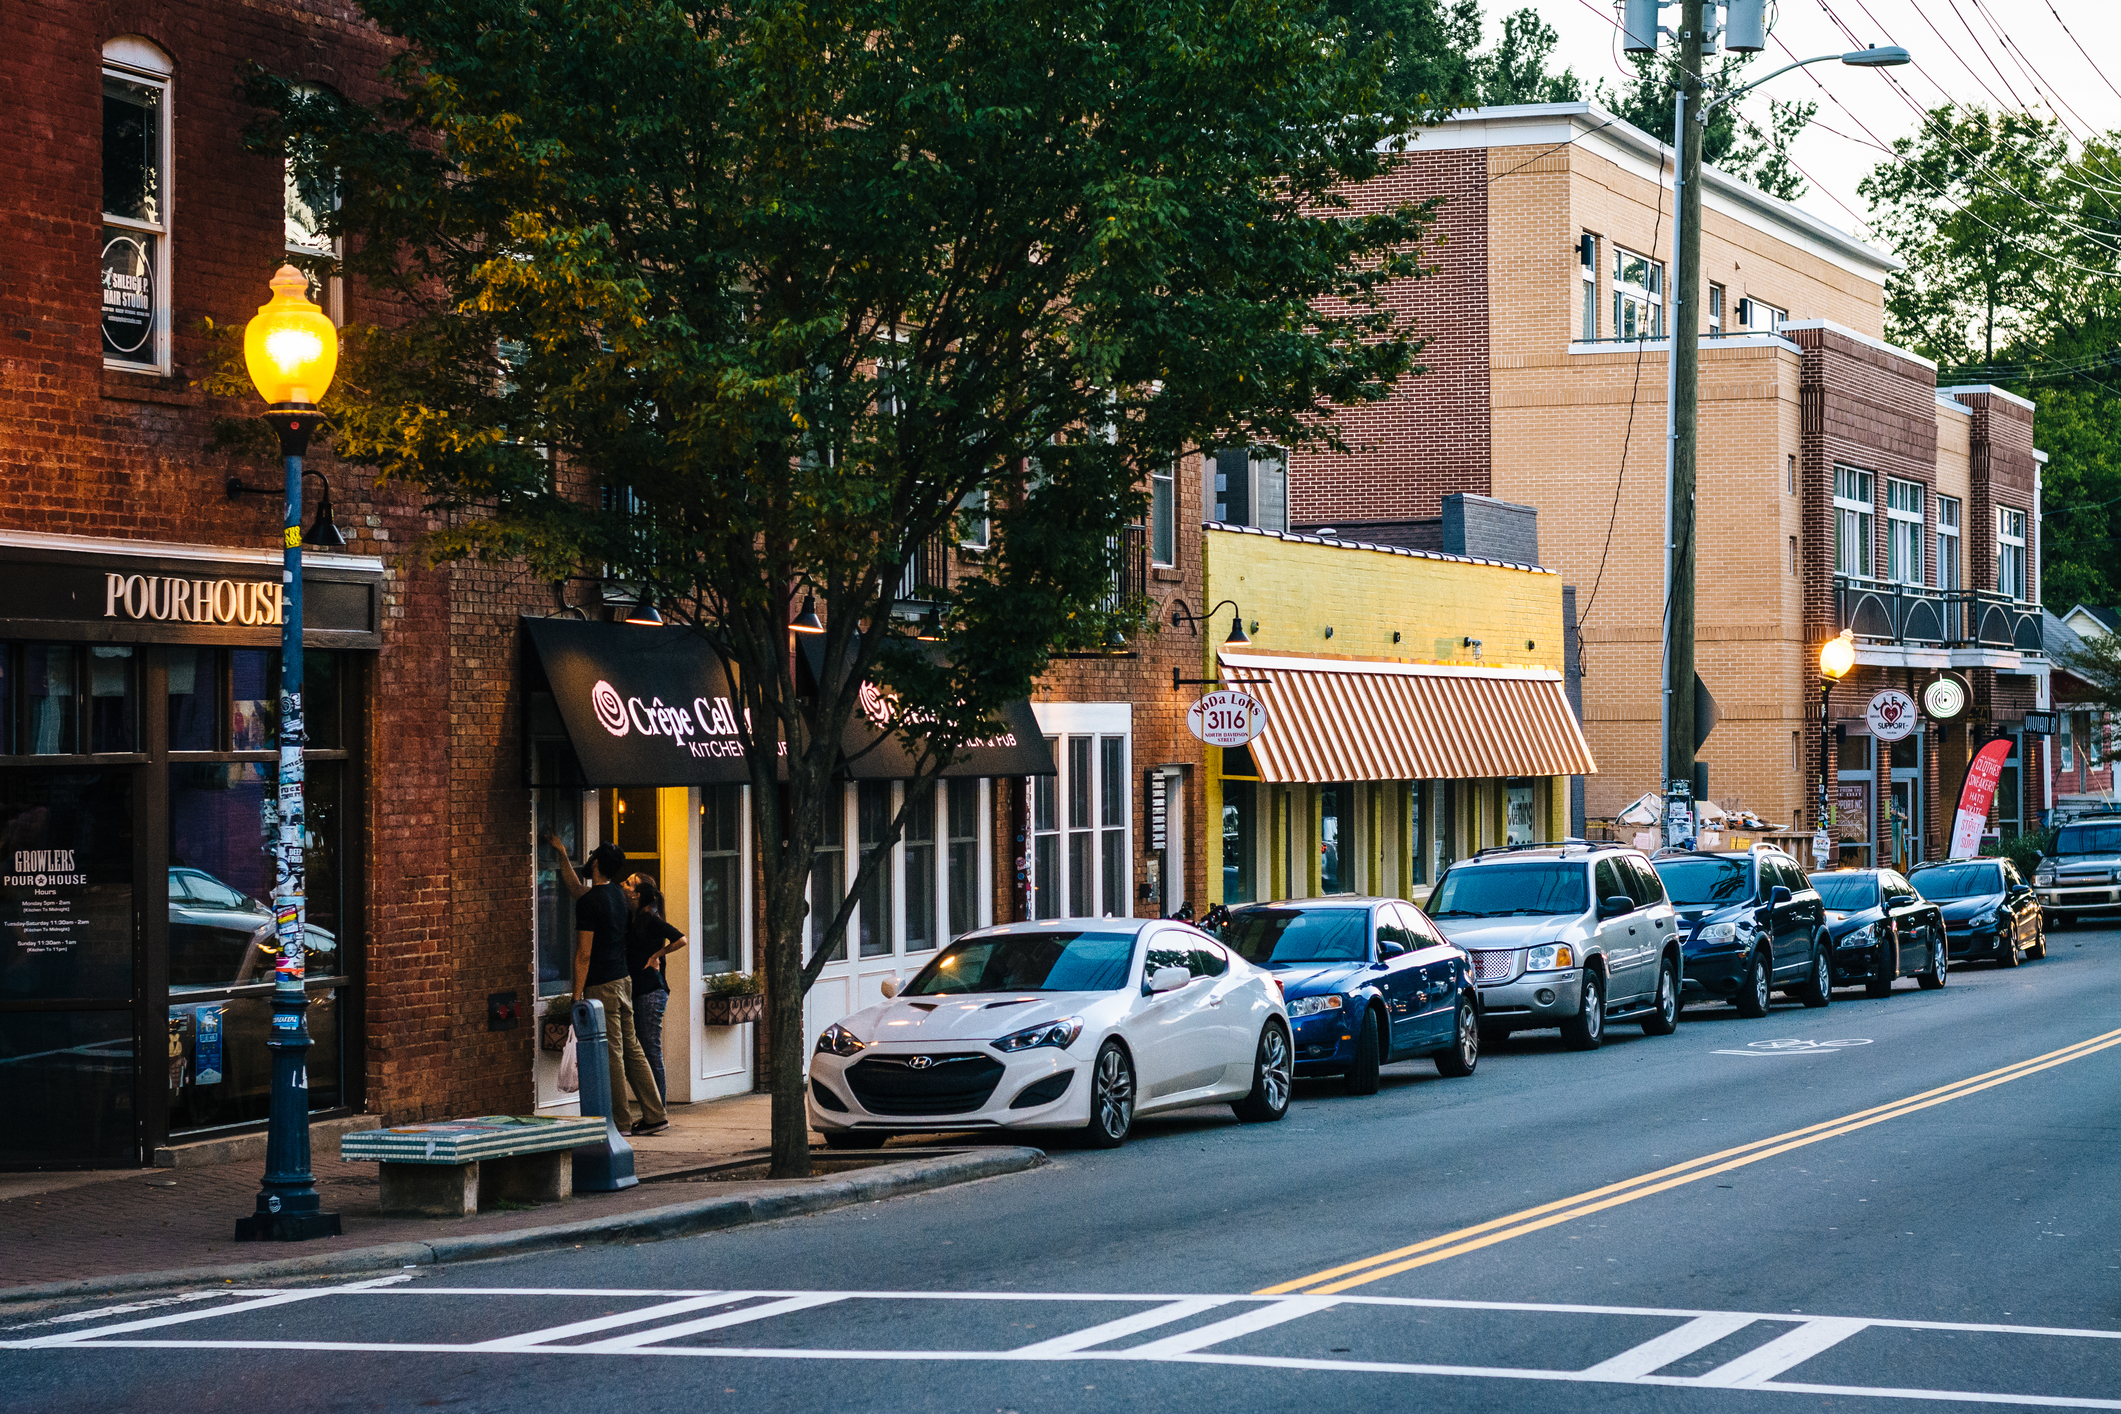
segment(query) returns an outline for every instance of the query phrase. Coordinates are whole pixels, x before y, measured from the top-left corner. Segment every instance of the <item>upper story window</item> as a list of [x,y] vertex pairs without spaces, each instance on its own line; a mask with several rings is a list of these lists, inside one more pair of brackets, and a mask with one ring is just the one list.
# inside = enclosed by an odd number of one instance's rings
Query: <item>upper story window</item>
[[1631,340],[1661,337],[1663,332],[1664,265],[1660,262],[1616,246],[1613,281],[1615,338]]
[[143,40],[126,36],[104,46],[102,76],[102,132],[101,341],[106,364],[161,372],[169,368],[169,249],[171,202],[171,67],[167,56]]
[[1868,578],[1874,575],[1874,542],[1875,478],[1872,472],[1836,465],[1834,473],[1835,539],[1835,572],[1840,575]]
[[1739,311],[1740,321],[1748,330],[1764,332],[1778,331],[1788,319],[1787,311],[1756,299],[1746,298],[1740,300]]
[[2027,597],[2026,516],[2024,511],[1999,505],[1997,511],[1997,593],[2022,601]]
[[1963,579],[1961,541],[1962,512],[1959,498],[1940,496],[1936,497],[1937,585],[1941,590],[1954,591],[1963,588]]
[[957,521],[959,544],[965,549],[982,550],[988,549],[991,541],[991,520],[988,488],[982,487],[968,493],[959,503]]
[[1581,339],[1594,342],[1599,335],[1597,284],[1598,256],[1598,236],[1584,232],[1579,240],[1579,260],[1582,286]]
[[1926,583],[1923,550],[1924,488],[1918,483],[1896,479],[1888,479],[1888,578],[1895,583],[1918,585]]
[[1213,483],[1209,494],[1210,520],[1228,524],[1251,525],[1274,531],[1287,529],[1287,488],[1286,465],[1283,453],[1277,448],[1226,448],[1213,453]]
[[1173,566],[1176,562],[1176,505],[1175,500],[1176,462],[1165,464],[1151,472],[1150,541],[1151,562],[1158,566]]
[[[283,163],[283,205],[285,259],[311,278],[307,296],[337,324],[343,323],[342,288],[338,270],[341,253],[340,242],[325,231],[325,223],[338,206],[337,184],[301,175],[291,153]],[[323,92],[312,85],[297,85],[297,92],[313,95]]]
[[1711,284],[1709,288],[1708,305],[1708,330],[1712,336],[1722,334],[1724,326],[1725,287],[1719,284]]

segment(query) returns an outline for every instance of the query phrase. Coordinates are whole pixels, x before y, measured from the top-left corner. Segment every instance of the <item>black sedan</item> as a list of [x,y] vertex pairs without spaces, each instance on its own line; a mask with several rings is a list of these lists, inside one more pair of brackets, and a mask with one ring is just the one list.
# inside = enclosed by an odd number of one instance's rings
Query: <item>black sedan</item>
[[1824,1007],[1831,1001],[1830,946],[1822,901],[1794,860],[1780,851],[1757,845],[1752,850],[1728,852],[1662,851],[1652,860],[1685,929],[1683,999],[1689,1003],[1727,999],[1746,1017],[1766,1016],[1773,989],[1797,996],[1807,1007]]
[[2026,957],[2045,958],[2046,952],[2042,914],[2037,896],[2011,862],[1997,857],[1925,864],[1911,871],[1911,881],[1924,898],[1940,906],[1949,941],[1949,954],[1954,961],[1985,958],[2005,967],[2015,967]]
[[1825,904],[1827,925],[1833,939],[1832,970],[1836,986],[1864,985],[1871,996],[1885,996],[1899,977],[1915,976],[1923,990],[1945,986],[1948,961],[1947,933],[1941,909],[1921,895],[1907,879],[1892,869],[1856,869],[1815,873],[1809,879]]

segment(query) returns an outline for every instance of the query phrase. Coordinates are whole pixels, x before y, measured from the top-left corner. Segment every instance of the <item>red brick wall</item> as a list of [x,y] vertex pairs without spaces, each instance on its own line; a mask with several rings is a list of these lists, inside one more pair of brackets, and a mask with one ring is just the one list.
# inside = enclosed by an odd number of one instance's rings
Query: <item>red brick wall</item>
[[1289,524],[1330,523],[1337,519],[1397,520],[1439,516],[1442,496],[1456,492],[1491,493],[1487,151],[1472,150],[1409,154],[1392,173],[1364,184],[1351,198],[1358,213],[1439,196],[1447,198],[1421,251],[1428,273],[1421,279],[1396,281],[1387,290],[1386,302],[1425,342],[1419,359],[1424,371],[1402,378],[1387,401],[1343,410],[1340,420],[1353,455],[1306,453],[1292,457],[1289,478]]

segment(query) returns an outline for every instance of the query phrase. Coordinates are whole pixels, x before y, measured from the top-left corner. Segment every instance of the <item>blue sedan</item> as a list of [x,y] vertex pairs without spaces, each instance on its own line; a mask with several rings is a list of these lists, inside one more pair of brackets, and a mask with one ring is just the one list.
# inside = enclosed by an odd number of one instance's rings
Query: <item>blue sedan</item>
[[1233,910],[1221,936],[1243,958],[1269,971],[1282,988],[1294,1032],[1297,1075],[1343,1074],[1349,1094],[1366,1095],[1377,1092],[1381,1064],[1422,1056],[1432,1057],[1439,1072],[1449,1078],[1471,1075],[1480,1055],[1478,997],[1468,954],[1444,938],[1414,905],[1391,899],[1337,896],[1248,906]]

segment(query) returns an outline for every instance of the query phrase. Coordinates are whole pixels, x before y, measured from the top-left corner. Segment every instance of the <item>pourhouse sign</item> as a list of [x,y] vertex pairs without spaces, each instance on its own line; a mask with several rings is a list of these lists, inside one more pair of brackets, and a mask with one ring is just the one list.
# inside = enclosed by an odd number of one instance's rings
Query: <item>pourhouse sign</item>
[[[286,592],[276,550],[270,559],[217,555],[198,547],[140,544],[141,553],[110,553],[98,547],[112,542],[62,542],[61,537],[9,537],[0,543],[0,633],[10,637],[130,641],[204,641],[277,645],[284,617]],[[303,574],[305,641],[316,647],[375,647],[380,642],[376,600],[382,571],[379,561],[350,556],[318,556],[306,561]]]

